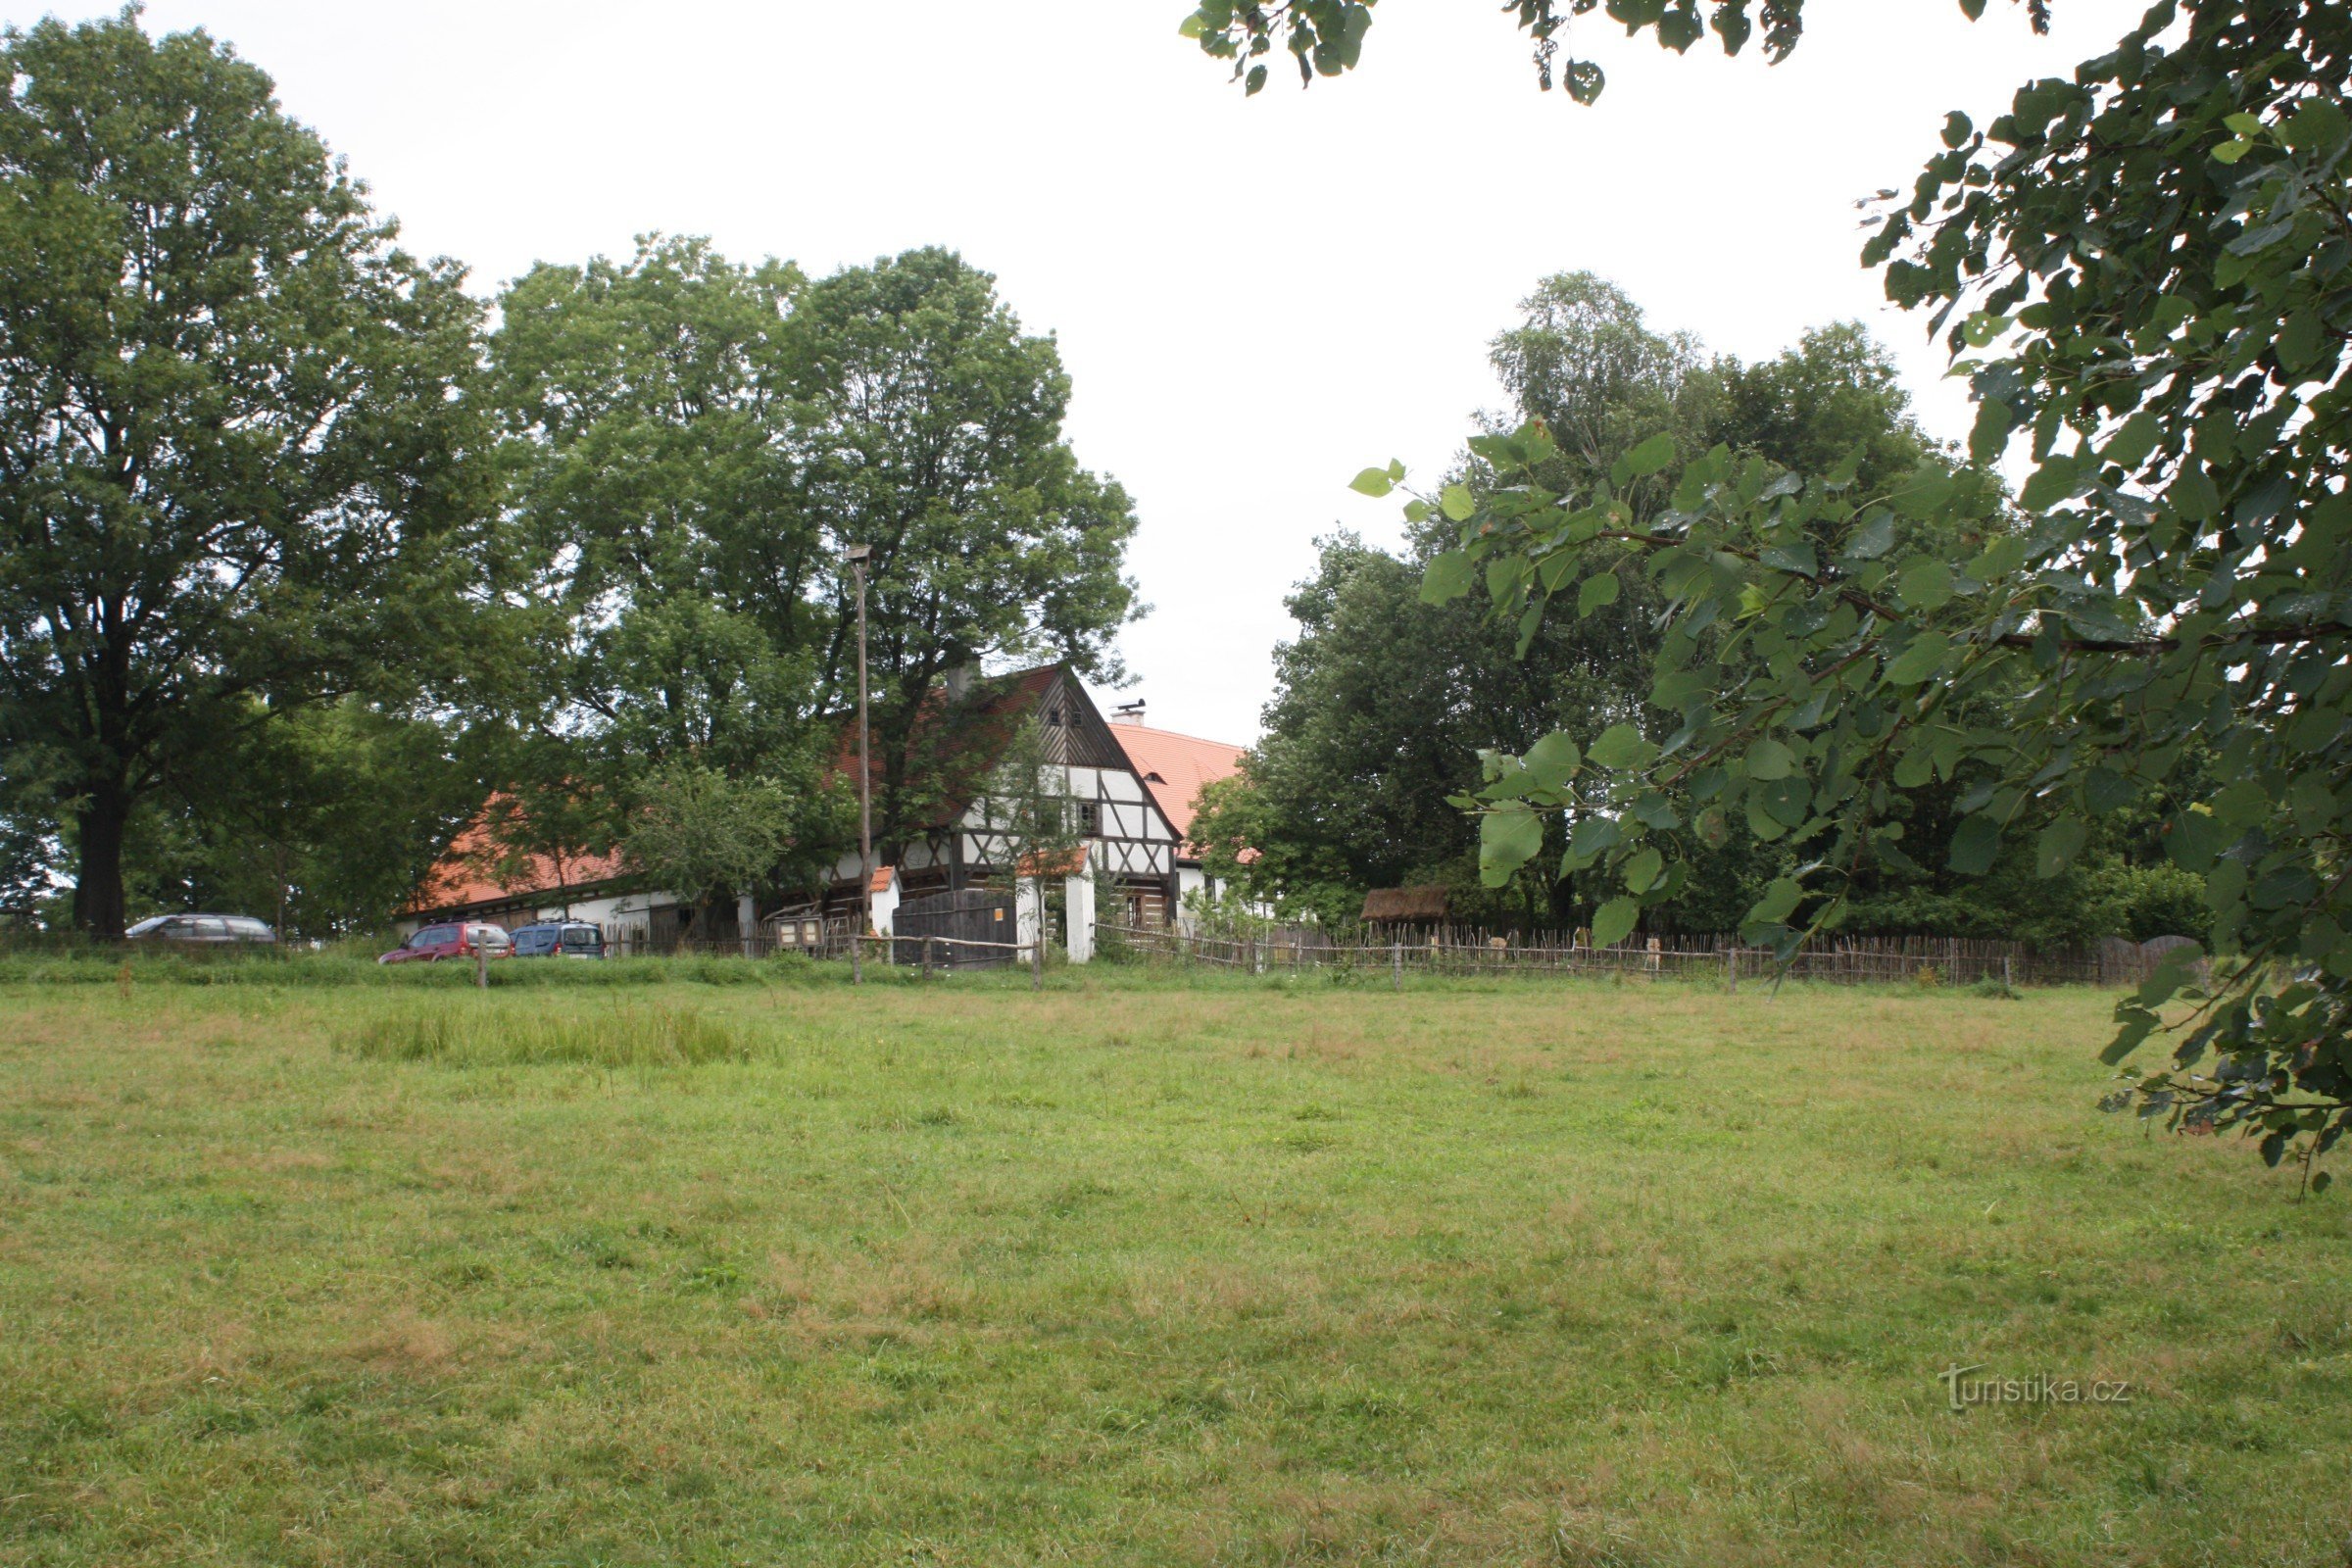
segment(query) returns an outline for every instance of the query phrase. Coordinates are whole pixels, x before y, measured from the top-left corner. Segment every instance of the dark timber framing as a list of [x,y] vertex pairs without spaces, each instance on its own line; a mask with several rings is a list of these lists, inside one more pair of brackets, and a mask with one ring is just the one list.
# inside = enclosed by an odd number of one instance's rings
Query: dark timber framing
[[[1178,837],[1082,683],[1063,666],[1055,665],[991,678],[1005,694],[989,703],[987,717],[963,716],[943,704],[939,724],[970,724],[976,741],[997,750],[1032,712],[1041,724],[1048,762],[1065,769],[1073,808],[1079,812],[1093,873],[1108,876],[1127,907],[1103,915],[1162,924],[1172,919],[1179,904]],[[996,863],[1002,856],[987,829],[984,802],[975,797],[952,803],[937,826],[877,847],[876,865],[896,864],[906,899],[990,883],[1009,885],[1009,868]],[[848,906],[857,901],[857,866],[839,865],[828,906]],[[984,778],[997,760],[950,746],[965,778]]]

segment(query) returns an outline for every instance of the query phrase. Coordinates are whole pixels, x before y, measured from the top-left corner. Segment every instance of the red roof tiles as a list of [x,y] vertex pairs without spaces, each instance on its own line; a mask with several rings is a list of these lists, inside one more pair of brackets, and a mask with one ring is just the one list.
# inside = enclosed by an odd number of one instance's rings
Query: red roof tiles
[[1229,776],[1238,770],[1244,747],[1125,722],[1113,722],[1109,727],[1153,797],[1155,803],[1189,850],[1195,803],[1202,786]]

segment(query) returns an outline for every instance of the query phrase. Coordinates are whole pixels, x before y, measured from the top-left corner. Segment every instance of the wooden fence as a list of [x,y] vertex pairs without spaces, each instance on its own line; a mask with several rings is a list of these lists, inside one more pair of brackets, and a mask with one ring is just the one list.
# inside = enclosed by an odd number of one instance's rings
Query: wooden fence
[[[1313,926],[1286,926],[1246,933],[1211,933],[1098,923],[1097,930],[1127,950],[1147,956],[1259,972],[1340,969],[1367,972],[1473,975],[1559,974],[1709,980],[1731,986],[1772,980],[1783,974],[1772,952],[1720,935],[1642,937],[1596,949],[1584,933],[1541,933],[1532,942],[1446,925],[1333,931]],[[2124,941],[2084,948],[2034,948],[2013,942],[1936,937],[1835,937],[1803,948],[1785,971],[1789,978],[1826,982],[1967,985],[1987,981],[2016,985],[2137,985],[2154,968],[2156,957]]]

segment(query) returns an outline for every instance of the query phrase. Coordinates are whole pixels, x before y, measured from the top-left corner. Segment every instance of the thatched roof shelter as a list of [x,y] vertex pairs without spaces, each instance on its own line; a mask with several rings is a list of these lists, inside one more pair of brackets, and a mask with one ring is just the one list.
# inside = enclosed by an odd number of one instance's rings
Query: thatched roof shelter
[[1442,884],[1373,890],[1366,895],[1360,918],[1367,923],[1432,922],[1446,920],[1448,913],[1448,893]]

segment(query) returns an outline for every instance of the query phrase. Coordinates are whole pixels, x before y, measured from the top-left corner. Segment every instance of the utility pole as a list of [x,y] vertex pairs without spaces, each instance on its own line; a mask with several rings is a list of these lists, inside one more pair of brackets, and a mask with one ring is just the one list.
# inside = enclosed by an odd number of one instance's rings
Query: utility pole
[[866,586],[866,564],[871,554],[869,545],[857,544],[846,547],[842,559],[852,566],[856,584],[858,626],[858,777],[860,815],[860,869],[858,895],[858,924],[852,941],[853,984],[862,984],[862,941],[871,921],[870,912],[873,875],[870,805],[870,737],[868,708]]

